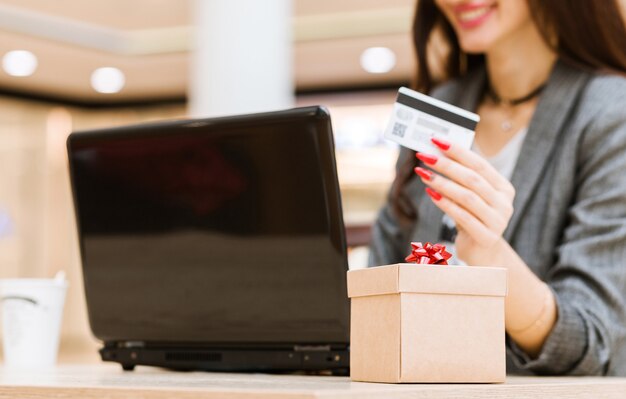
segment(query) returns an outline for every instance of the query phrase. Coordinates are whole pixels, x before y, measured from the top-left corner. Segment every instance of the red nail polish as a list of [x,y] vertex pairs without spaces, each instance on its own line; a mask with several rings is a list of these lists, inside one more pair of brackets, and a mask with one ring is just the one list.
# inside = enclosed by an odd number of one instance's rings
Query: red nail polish
[[426,164],[430,165],[434,165],[437,161],[438,157],[434,155],[421,153],[416,153],[416,157],[420,160]]
[[442,198],[441,194],[440,194],[434,190],[429,187],[428,186],[425,190],[426,192],[433,200],[438,201]]
[[448,150],[449,149],[451,144],[448,141],[432,137],[431,140],[437,147],[444,151]]
[[417,168],[414,168],[415,173],[425,180],[431,180],[433,176],[433,174],[432,172],[420,167],[415,167]]

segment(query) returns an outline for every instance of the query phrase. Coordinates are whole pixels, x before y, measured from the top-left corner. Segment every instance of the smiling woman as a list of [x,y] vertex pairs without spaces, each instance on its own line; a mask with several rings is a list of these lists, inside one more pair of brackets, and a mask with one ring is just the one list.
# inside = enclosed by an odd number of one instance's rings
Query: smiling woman
[[[626,375],[626,228],[626,156],[626,47],[626,30],[617,0],[567,2],[532,0],[419,0],[414,26],[414,39],[418,63],[416,89],[481,115],[472,152],[451,144],[439,137],[432,140],[444,156],[402,150],[388,201],[374,227],[370,265],[402,262],[410,241],[449,241],[456,262],[484,266],[505,266],[509,274],[509,290],[505,308],[509,373],[600,375]],[[431,57],[442,53],[432,46],[442,44],[446,51],[439,63]],[[440,65],[438,77],[431,65]]]

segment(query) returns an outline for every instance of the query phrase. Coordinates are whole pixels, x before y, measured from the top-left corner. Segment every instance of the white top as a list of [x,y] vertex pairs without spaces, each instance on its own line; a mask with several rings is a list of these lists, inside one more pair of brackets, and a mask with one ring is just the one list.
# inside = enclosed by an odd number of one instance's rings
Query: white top
[[[491,157],[485,157],[496,170],[510,181],[525,138],[527,133],[527,128],[521,128],[497,154]],[[484,156],[480,150],[480,149],[475,142],[472,149],[479,155]]]
[[[491,157],[486,157],[487,161],[502,175],[510,181],[516,164],[525,138],[527,133],[527,128],[521,128],[514,136],[497,154]],[[442,244],[446,245],[446,250],[454,256],[449,260],[448,264],[459,264],[464,265],[465,263],[456,257],[456,249],[454,243],[443,241]],[[455,228],[455,223],[448,215],[444,214],[442,223],[449,228]],[[475,142],[472,148],[477,154],[484,156]]]

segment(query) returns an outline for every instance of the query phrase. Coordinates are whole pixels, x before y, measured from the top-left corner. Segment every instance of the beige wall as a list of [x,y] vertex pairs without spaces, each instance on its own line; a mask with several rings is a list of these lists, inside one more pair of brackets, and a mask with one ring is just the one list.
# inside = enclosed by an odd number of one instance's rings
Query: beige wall
[[62,332],[61,359],[71,360],[78,353],[85,354],[95,360],[96,355],[95,347],[95,342],[91,337],[87,320],[68,175],[65,141],[71,131],[185,116],[186,108],[184,104],[112,109],[81,109],[0,96],[0,208],[9,212],[14,222],[14,235],[0,239],[0,278],[15,277],[52,277],[57,270],[66,270],[70,284],[65,310]]

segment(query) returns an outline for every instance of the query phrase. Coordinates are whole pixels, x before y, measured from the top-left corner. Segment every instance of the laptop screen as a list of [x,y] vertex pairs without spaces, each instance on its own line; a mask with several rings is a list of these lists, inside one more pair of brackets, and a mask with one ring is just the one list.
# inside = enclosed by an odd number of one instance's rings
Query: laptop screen
[[348,343],[349,331],[349,307],[344,276],[347,270],[346,251],[329,116],[322,108],[312,107],[283,112],[214,119],[171,122],[72,134],[68,141],[69,155],[90,323],[95,336],[105,341],[189,342],[203,344]]

